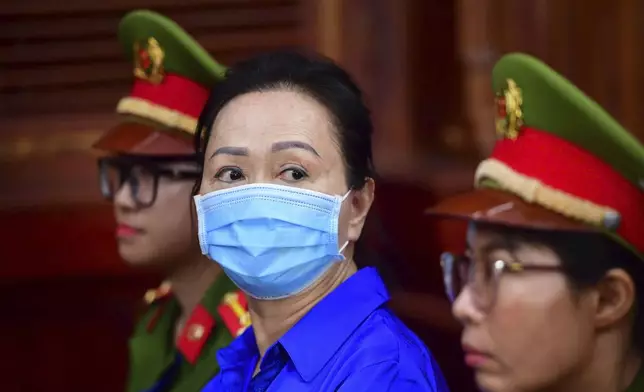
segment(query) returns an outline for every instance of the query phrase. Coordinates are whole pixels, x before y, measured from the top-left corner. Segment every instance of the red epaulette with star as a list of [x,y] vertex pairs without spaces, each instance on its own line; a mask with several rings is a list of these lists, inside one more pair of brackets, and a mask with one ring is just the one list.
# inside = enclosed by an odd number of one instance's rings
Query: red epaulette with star
[[[203,347],[216,326],[216,321],[213,316],[203,304],[197,305],[187,321],[177,341],[177,347],[187,361],[192,364],[196,362]],[[250,324],[250,316],[247,310],[247,304],[246,299],[241,292],[231,292],[224,295],[221,303],[218,307],[218,312],[221,316],[227,329],[228,329],[233,337],[236,337],[244,331]]]
[[185,325],[181,332],[177,341],[177,347],[187,361],[191,364],[195,364],[204,346],[216,325],[216,321],[205,306],[202,304],[198,304],[193,311],[187,320]]

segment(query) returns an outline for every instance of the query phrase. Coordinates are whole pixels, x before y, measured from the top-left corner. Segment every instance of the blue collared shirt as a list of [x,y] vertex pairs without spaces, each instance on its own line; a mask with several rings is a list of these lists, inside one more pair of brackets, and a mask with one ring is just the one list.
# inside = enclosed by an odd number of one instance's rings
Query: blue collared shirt
[[217,356],[221,371],[206,386],[201,392],[273,392],[326,391],[343,392],[368,391],[373,392],[396,391],[418,391],[447,392],[448,389],[438,366],[422,341],[401,322],[385,305],[390,296],[375,268],[363,268],[345,281],[313,307],[308,313],[268,349],[261,363],[259,373],[252,378],[259,356],[252,326],[227,347],[218,351]]

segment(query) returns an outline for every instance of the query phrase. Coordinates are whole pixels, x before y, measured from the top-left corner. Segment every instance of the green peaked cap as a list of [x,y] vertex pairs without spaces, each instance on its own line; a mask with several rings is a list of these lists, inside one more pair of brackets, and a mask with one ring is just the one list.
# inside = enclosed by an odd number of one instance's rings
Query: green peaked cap
[[227,68],[215,61],[202,46],[198,43],[175,22],[160,14],[147,10],[137,10],[129,13],[121,20],[118,36],[127,58],[134,62],[134,48],[136,43],[144,43],[151,37],[157,40],[165,53],[163,66],[166,72],[180,75],[204,86],[210,88],[218,81],[223,79]]
[[602,160],[639,188],[644,190],[644,146],[601,107],[566,79],[539,60],[526,54],[512,53],[501,58],[493,69],[493,83],[494,91],[501,91],[507,84],[508,79],[512,79],[521,90],[522,96],[522,109],[524,125],[551,133],[580,147]]

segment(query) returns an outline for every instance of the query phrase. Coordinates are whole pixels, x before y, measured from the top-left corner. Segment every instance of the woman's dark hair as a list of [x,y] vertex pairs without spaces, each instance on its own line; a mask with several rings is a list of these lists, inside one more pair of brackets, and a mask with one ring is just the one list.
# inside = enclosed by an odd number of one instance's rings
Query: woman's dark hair
[[[307,54],[291,51],[281,51],[264,54],[236,64],[227,71],[225,79],[214,87],[205,106],[200,115],[194,141],[200,164],[204,163],[204,155],[212,133],[212,128],[216,118],[224,106],[237,97],[247,93],[277,90],[288,90],[300,92],[308,95],[325,107],[333,120],[337,133],[337,138],[346,167],[347,188],[360,189],[365,185],[367,178],[375,178],[372,154],[372,140],[373,126],[369,110],[364,101],[362,93],[349,74],[331,60],[315,54]],[[354,257],[361,266],[378,264],[367,247],[361,239],[355,246]],[[200,186],[200,179],[195,187],[195,194]]]
[[226,78],[212,89],[210,96],[199,118],[195,139],[195,148],[203,165],[205,150],[210,139],[214,122],[222,108],[235,98],[246,93],[276,90],[290,90],[304,93],[315,99],[328,110],[336,127],[338,140],[346,166],[347,186],[353,189],[362,189],[368,177],[373,177],[372,140],[373,127],[369,110],[365,104],[361,92],[348,73],[330,60],[321,56],[290,51],[281,51],[261,55],[239,63],[235,65],[227,71]]
[[[620,244],[605,234],[593,232],[542,231],[529,229],[501,228],[502,234],[511,248],[520,243],[526,243],[545,246],[553,250],[561,260],[562,266],[571,287],[578,292],[596,285],[610,269],[622,269],[628,273],[634,282],[636,289],[636,300],[634,312],[635,319],[632,334],[634,347],[642,354],[644,354],[644,313],[641,308],[644,304],[644,261],[631,250]],[[495,226],[495,231],[499,231]]]

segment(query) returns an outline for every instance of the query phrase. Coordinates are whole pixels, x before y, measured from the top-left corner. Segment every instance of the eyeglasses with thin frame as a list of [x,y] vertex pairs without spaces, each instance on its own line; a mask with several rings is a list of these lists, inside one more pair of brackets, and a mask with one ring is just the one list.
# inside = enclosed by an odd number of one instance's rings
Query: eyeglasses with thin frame
[[459,255],[447,252],[441,255],[441,265],[443,272],[443,277],[446,293],[451,302],[454,302],[463,289],[467,287],[471,292],[475,305],[482,310],[487,310],[495,304],[500,278],[505,274],[517,274],[531,271],[538,272],[562,272],[562,266],[536,265],[498,259],[492,262],[477,261],[466,255]]
[[164,178],[176,181],[193,181],[201,178],[201,171],[198,167],[194,169],[181,169],[165,166],[174,163],[180,163],[197,164],[197,155],[180,155],[147,157],[122,155],[99,158],[98,163],[100,187],[103,197],[112,202],[115,195],[125,184],[129,187],[131,196],[138,208],[146,208],[154,204],[157,196],[159,179]]

